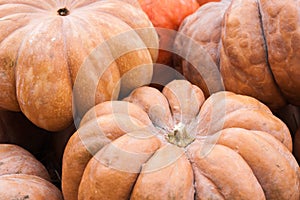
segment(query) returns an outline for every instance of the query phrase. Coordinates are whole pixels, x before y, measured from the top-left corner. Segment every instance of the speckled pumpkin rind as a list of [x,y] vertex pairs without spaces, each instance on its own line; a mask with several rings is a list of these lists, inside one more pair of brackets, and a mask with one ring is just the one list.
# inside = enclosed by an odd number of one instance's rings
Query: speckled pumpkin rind
[[[157,59],[158,37],[147,15],[139,8],[124,2],[116,0],[108,1],[53,1],[49,2],[24,0],[20,1],[14,1],[0,0],[0,27],[1,31],[0,36],[0,108],[15,111],[22,111],[33,123],[42,128],[52,131],[58,131],[67,128],[73,120],[73,112],[81,117],[85,112],[97,103],[117,98],[119,94],[126,95],[133,89],[139,86],[150,83],[152,76],[152,62]],[[120,40],[127,41],[129,43],[120,45]]]

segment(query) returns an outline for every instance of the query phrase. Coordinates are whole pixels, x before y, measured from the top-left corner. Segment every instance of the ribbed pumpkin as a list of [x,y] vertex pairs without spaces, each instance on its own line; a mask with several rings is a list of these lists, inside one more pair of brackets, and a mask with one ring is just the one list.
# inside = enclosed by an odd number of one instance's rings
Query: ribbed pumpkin
[[69,140],[64,152],[62,178],[62,189],[65,200],[104,199],[120,200],[125,199],[224,199],[274,199],[299,200],[299,167],[295,159],[291,154],[292,144],[291,136],[288,129],[284,123],[272,114],[268,107],[251,97],[236,94],[229,92],[219,92],[212,95],[206,100],[201,89],[185,80],[174,80],[165,86],[162,92],[154,88],[145,86],[136,89],[122,101],[110,101],[99,104],[85,114],[79,128]]
[[49,182],[50,178],[48,173],[45,167],[37,160],[33,156],[33,155],[24,149],[16,145],[8,144],[0,144],[0,193],[1,199],[18,199],[23,200],[27,199],[42,200],[46,199],[61,200],[63,199],[61,192],[54,185]]
[[[222,2],[214,3],[208,3],[201,7],[195,12],[184,20],[179,30],[179,34],[175,41],[175,48],[187,57],[190,58],[189,63],[181,63],[184,75],[192,82],[198,85],[205,90],[207,95],[209,95],[207,87],[211,87],[203,83],[203,75],[209,79],[209,74],[201,73],[201,68],[206,67],[204,63],[197,60],[202,54],[190,45],[195,43],[211,56],[211,60],[215,65],[219,67],[225,89],[237,93],[252,96],[260,100],[275,110],[283,107],[288,103],[295,105],[300,105],[300,93],[295,91],[300,91],[300,72],[299,68],[300,58],[300,6],[298,1],[289,0],[287,1],[276,0],[272,1],[266,0],[262,0],[258,1],[254,0],[223,0]],[[191,38],[190,42],[185,42],[182,35]],[[197,63],[197,65],[190,64]]]
[[[157,59],[158,37],[147,15],[139,8],[128,3],[116,0],[107,1],[87,0],[78,1],[72,0],[65,1],[55,0],[51,1],[35,0],[0,0],[0,108],[5,110],[22,111],[33,123],[42,128],[52,131],[59,131],[69,126],[73,119],[72,106],[76,109],[76,114],[81,115],[96,103],[117,98],[119,94],[120,88],[123,95],[129,92],[134,88],[149,83],[152,77],[152,61]],[[75,105],[72,105],[72,94],[74,101]]]

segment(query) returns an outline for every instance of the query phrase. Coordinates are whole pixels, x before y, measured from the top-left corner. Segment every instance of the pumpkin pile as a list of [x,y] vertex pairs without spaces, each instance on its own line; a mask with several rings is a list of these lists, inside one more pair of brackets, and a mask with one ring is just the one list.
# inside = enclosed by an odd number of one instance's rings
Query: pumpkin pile
[[82,120],[79,128],[70,139],[65,149],[63,160],[62,187],[64,198],[68,200],[97,198],[98,199],[223,199],[299,199],[299,166],[292,154],[292,140],[289,130],[283,122],[273,115],[268,107],[251,97],[235,94],[231,92],[223,92],[215,93],[205,100],[203,93],[198,87],[184,80],[175,80],[166,85],[162,92],[154,88],[146,86],[135,89],[131,94],[122,101],[110,101],[99,104],[86,113]]
[[[296,159],[300,160],[300,130],[294,135],[300,123],[300,108],[290,107],[282,109],[275,115],[274,109],[283,108],[288,102],[300,107],[300,95],[296,92],[300,87],[298,66],[300,62],[299,1],[257,0],[93,0],[0,0],[0,198],[16,200],[35,199],[67,200],[108,199],[116,200],[173,199],[261,199],[300,200],[300,176],[299,165]],[[155,71],[156,63],[170,65],[169,69],[177,69],[189,80],[171,78],[162,71]],[[159,89],[152,86],[156,74],[165,84]],[[172,53],[178,53],[172,61]]]
[[[181,25],[178,36],[175,41],[174,48],[187,58],[189,58],[189,63],[182,60],[176,64],[181,67],[184,74],[189,80],[200,87],[205,91],[207,96],[210,96],[209,89],[210,85],[206,85],[203,80],[210,79],[210,74],[201,73],[201,67],[205,68],[205,63],[198,60],[202,53],[192,48],[195,43],[211,57],[211,60],[219,69],[225,89],[240,94],[250,95],[260,100],[274,110],[282,107],[289,103],[300,106],[300,85],[300,70],[299,66],[300,60],[300,6],[298,1],[288,0],[289,1],[273,0],[224,0],[220,2],[208,3],[199,8],[196,12],[186,18]],[[190,37],[190,42],[186,43],[185,37]],[[190,64],[195,62],[197,65]]]

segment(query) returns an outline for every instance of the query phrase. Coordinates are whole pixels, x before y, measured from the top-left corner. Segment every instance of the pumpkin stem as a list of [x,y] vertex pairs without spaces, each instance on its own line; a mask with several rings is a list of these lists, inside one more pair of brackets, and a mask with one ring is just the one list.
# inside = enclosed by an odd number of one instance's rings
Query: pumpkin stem
[[187,133],[185,125],[182,123],[180,123],[176,125],[175,126],[173,130],[173,131],[168,134],[167,135],[166,137],[167,141],[173,144],[178,146],[179,147],[185,147],[191,143],[196,139]]
[[58,15],[63,16],[67,16],[69,14],[69,10],[65,7],[63,8],[61,8],[57,11]]

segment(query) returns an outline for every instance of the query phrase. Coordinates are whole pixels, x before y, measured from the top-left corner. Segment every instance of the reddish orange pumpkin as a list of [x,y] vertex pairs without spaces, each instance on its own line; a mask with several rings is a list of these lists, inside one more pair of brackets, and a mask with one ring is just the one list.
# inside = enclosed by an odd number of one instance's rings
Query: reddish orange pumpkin
[[[199,6],[197,0],[187,0],[183,1],[173,0],[138,0],[142,8],[149,17],[154,27],[165,29],[176,30],[178,29],[183,19],[187,16],[194,12]],[[171,45],[173,44],[174,34],[168,32],[163,30],[157,29],[159,36],[159,44],[160,48],[165,49],[171,49]],[[163,50],[159,50],[159,54],[157,62],[158,63],[169,65],[171,64],[171,53]]]

